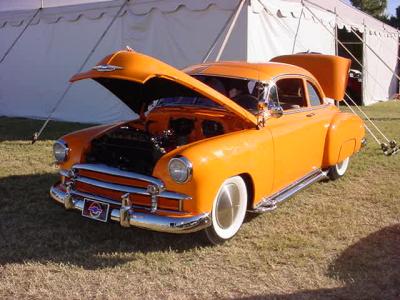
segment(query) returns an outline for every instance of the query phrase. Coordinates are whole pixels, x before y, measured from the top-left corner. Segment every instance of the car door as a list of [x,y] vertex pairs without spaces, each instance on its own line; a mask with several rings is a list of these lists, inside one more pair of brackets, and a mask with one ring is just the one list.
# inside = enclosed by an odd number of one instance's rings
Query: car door
[[312,125],[310,128],[310,134],[312,134],[314,138],[310,142],[313,146],[310,153],[312,157],[315,167],[321,167],[323,159],[325,145],[327,133],[332,119],[334,115],[337,111],[336,108],[328,103],[324,102],[321,91],[317,84],[312,79],[306,78],[305,80],[306,94],[308,102],[308,112],[309,120]]
[[274,145],[274,175],[273,192],[276,192],[308,174],[321,166],[319,155],[321,145],[320,140],[320,131],[315,129],[315,113],[309,104],[304,78],[297,76],[282,77],[275,81],[275,85],[270,88],[268,103],[278,103],[284,110],[283,115],[279,118],[270,118],[266,121],[266,125],[272,133]]

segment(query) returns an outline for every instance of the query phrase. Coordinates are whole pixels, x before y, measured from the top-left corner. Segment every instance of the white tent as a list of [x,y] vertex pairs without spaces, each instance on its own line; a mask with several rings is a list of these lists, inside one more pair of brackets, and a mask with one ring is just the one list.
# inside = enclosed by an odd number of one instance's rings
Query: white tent
[[[0,58],[4,54],[39,8],[44,4],[24,33],[0,65],[0,115],[46,118],[67,86],[68,80],[78,69],[125,1],[73,0],[16,0],[12,1],[0,0]],[[320,0],[305,1],[303,6],[300,0],[246,0],[220,60],[266,61],[275,56],[295,52],[309,51],[335,54],[335,26],[357,29],[364,34],[364,42],[372,47],[392,69],[396,69],[398,57],[398,31],[337,0],[324,1]],[[89,68],[106,55],[127,45],[138,51],[157,57],[179,68],[201,62],[216,39],[217,43],[209,59],[214,60],[229,28],[229,22],[237,9],[240,0],[131,0],[124,8],[87,63],[85,69]],[[74,84],[52,118],[62,120],[99,123],[131,118],[132,114],[129,109],[92,81],[84,81]],[[393,74],[366,45],[362,63],[369,69],[364,75],[364,96],[367,104],[386,99],[396,91],[397,81]]]

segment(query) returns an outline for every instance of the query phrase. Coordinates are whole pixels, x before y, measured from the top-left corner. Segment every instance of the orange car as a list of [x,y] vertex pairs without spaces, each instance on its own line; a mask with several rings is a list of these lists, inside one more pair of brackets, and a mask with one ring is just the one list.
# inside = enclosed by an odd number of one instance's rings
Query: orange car
[[347,82],[350,60],[333,56],[306,54],[278,57],[267,63],[219,62],[196,65],[180,71],[154,58],[126,49],[107,56],[89,71],[71,77],[72,82],[89,78],[101,84],[140,116],[135,120],[108,125],[101,125],[66,135],[54,144],[54,154],[60,169],[61,180],[50,188],[51,197],[69,210],[79,210],[85,217],[104,222],[111,220],[119,222],[124,228],[132,226],[164,232],[187,233],[203,230],[210,243],[221,243],[233,237],[241,226],[247,211],[263,212],[275,209],[279,203],[310,184],[324,178],[337,179],[346,173],[350,156],[360,150],[364,133],[364,125],[360,118],[352,114],[340,112],[336,106],[327,102],[327,97],[338,100],[342,99]]

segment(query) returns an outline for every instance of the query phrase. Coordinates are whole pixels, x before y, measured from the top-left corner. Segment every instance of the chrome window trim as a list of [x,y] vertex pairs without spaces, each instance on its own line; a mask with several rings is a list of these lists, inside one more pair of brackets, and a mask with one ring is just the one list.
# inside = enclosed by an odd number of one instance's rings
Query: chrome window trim
[[313,84],[316,88],[323,102],[318,106],[311,106],[309,102],[309,99],[306,98],[307,102],[307,106],[299,108],[300,109],[294,109],[284,110],[284,111],[283,115],[287,115],[316,109],[320,109],[325,108],[330,105],[332,104],[325,102],[326,97],[322,97],[323,93],[321,95],[321,91],[322,89],[320,86],[318,82],[317,82],[313,79],[305,75],[299,74],[283,74],[274,77],[269,80],[267,84],[268,84],[268,91],[266,99],[268,100],[269,99],[270,91],[271,87],[276,86],[276,82],[282,79],[290,79],[294,78],[301,79],[308,81]]

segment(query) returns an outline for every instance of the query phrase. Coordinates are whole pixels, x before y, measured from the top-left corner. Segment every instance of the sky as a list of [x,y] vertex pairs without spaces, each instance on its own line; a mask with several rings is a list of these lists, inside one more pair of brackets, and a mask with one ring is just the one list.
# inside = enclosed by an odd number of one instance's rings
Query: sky
[[[400,7],[400,0],[390,0],[386,1],[388,2],[386,13],[389,15],[395,15],[396,13],[396,9],[399,5]],[[350,4],[350,0],[346,0],[344,1]]]

